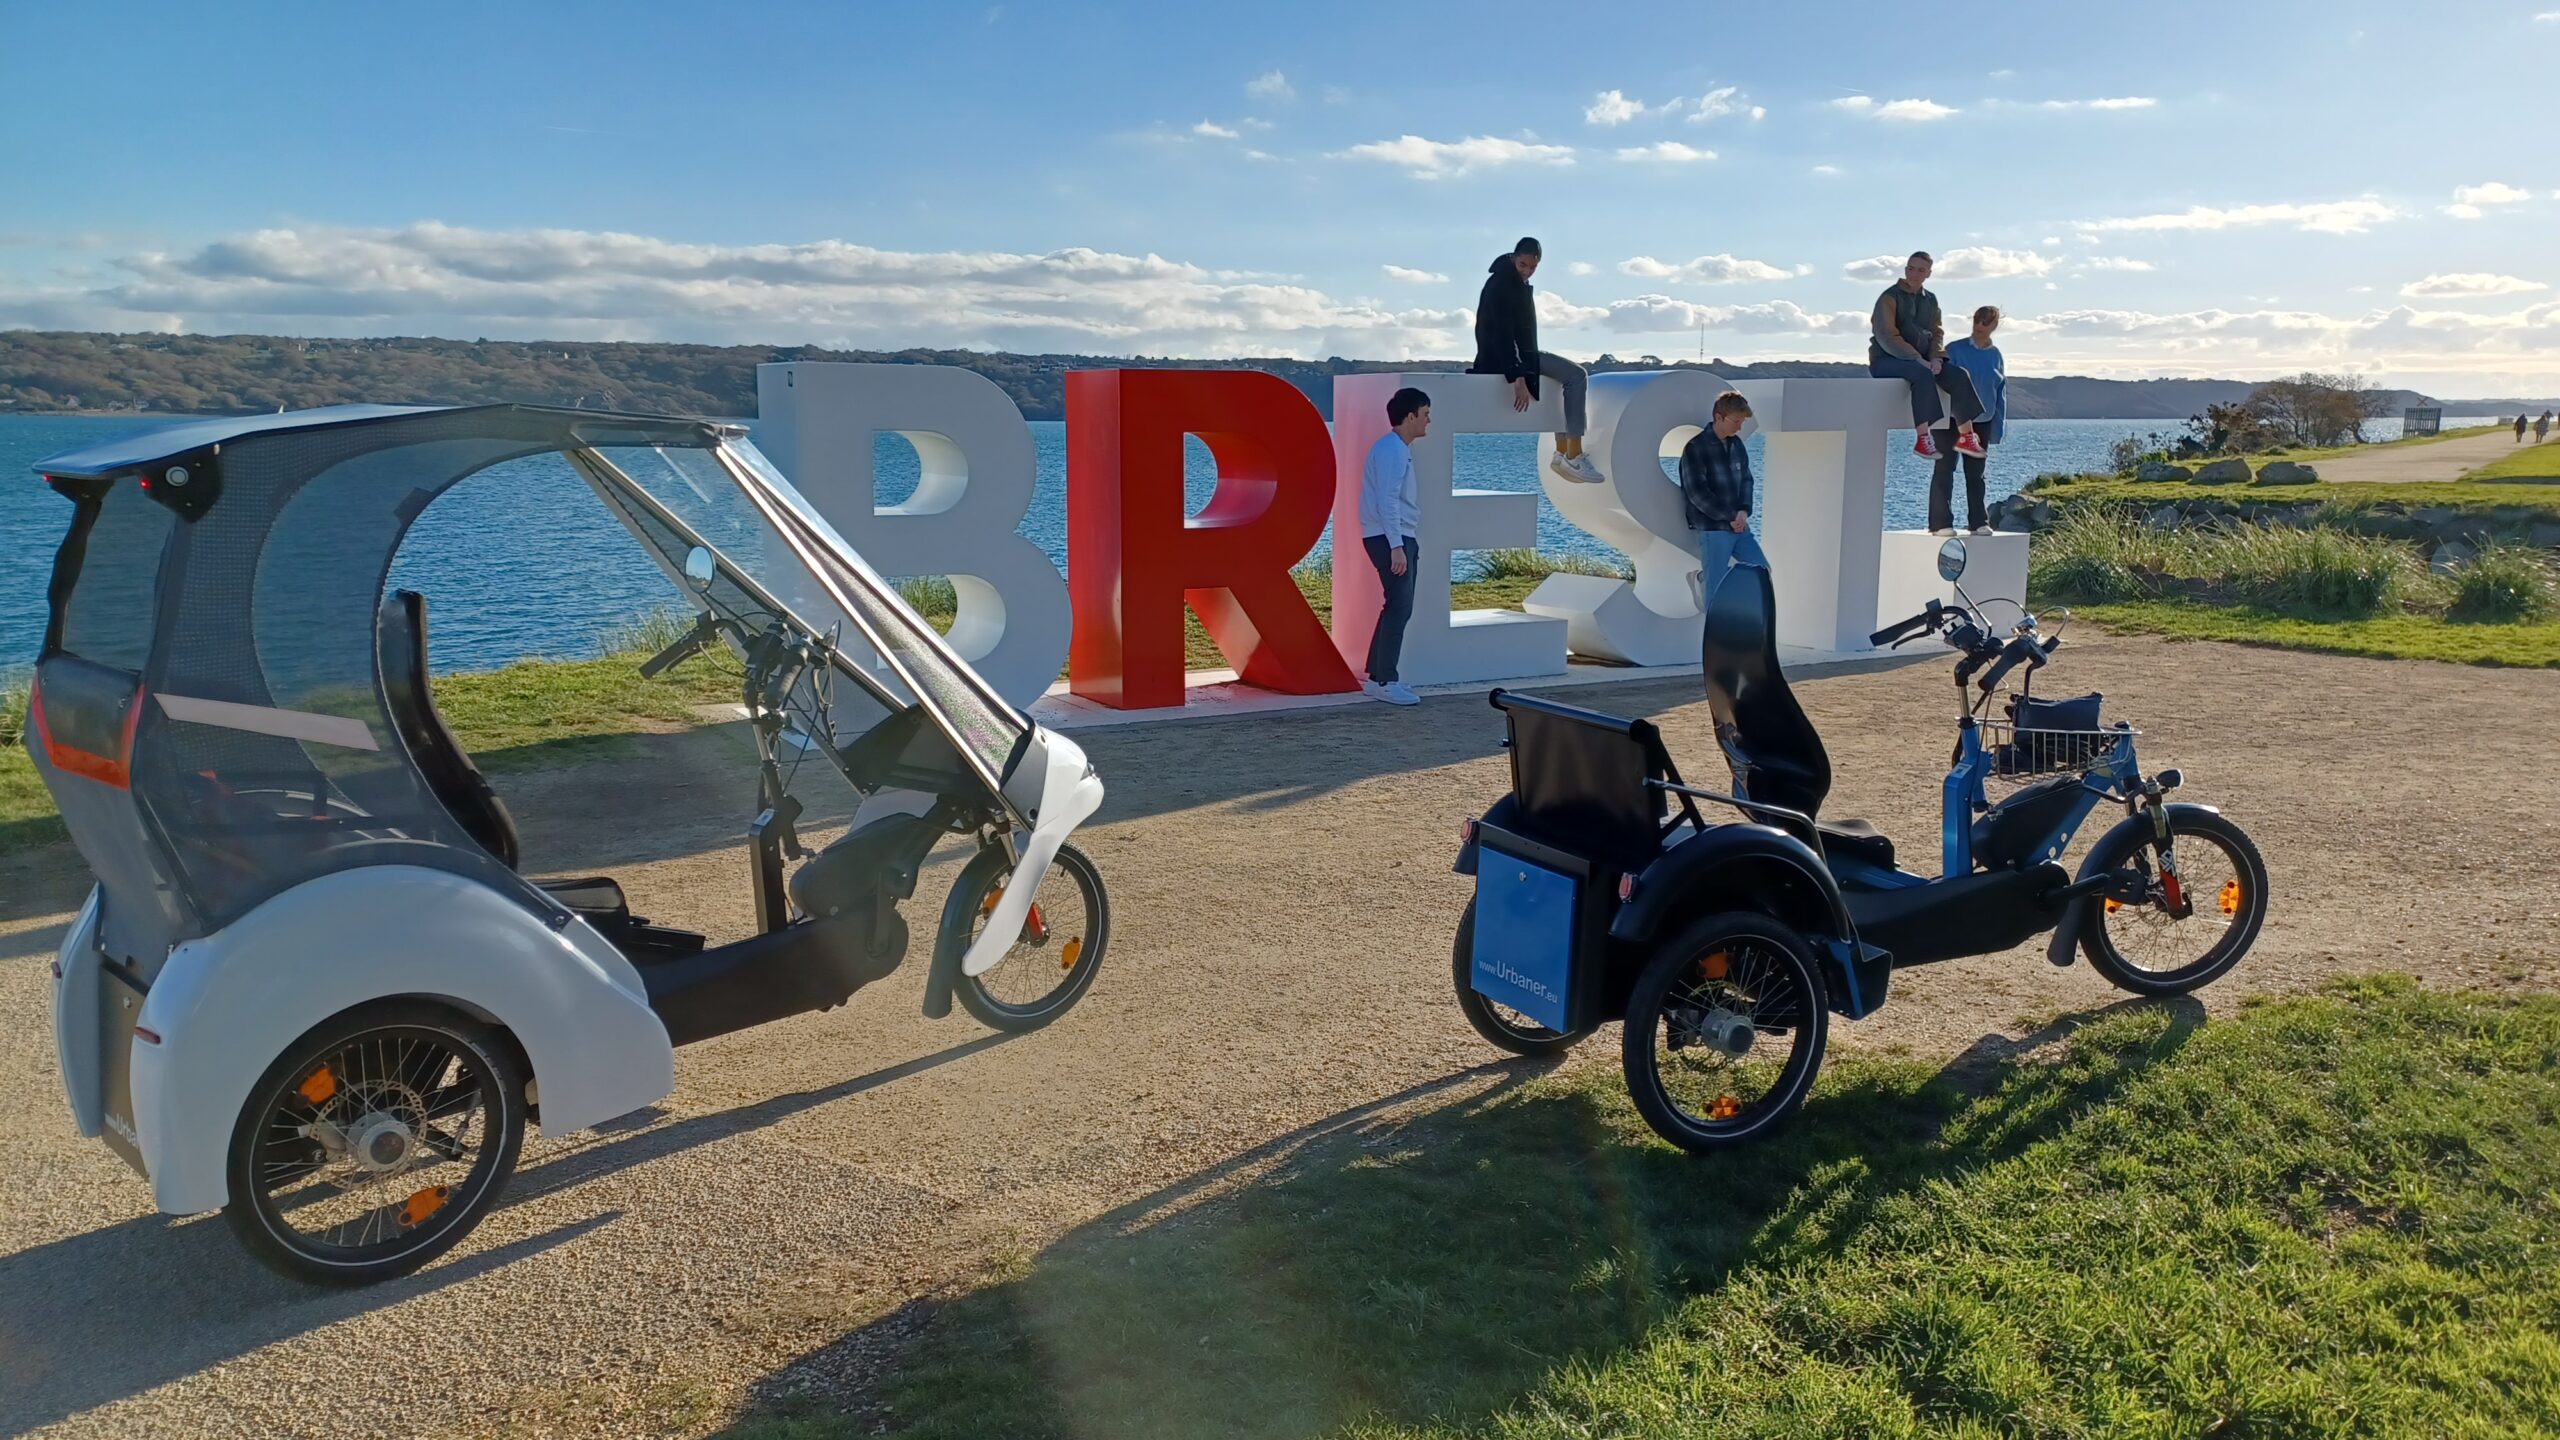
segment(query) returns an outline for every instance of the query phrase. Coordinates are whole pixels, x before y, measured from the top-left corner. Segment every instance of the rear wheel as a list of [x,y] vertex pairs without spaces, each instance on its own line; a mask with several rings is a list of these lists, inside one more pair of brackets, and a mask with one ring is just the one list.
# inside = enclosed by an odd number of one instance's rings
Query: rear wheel
[[2236,824],[2210,811],[2181,807],[2170,811],[2170,840],[2176,868],[2175,886],[2160,865],[2157,844],[2148,829],[2133,830],[2111,847],[2103,841],[2090,862],[2100,869],[2127,871],[2137,878],[2136,896],[2101,900],[2080,933],[2083,953],[2111,983],[2136,994],[2159,996],[2187,993],[2223,975],[2243,958],[2262,927],[2268,903],[2267,870],[2255,846]]
[[1697,1153],[1757,1140],[1777,1129],[1800,1105],[1814,1084],[1827,1039],[1827,994],[1807,942],[1790,927],[1757,913],[1732,912],[1704,917],[1654,953],[1634,984],[1623,1026],[1624,1068],[1632,1099],[1650,1126],[1672,1144]]
[[225,1217],[253,1253],[279,1272],[313,1283],[355,1286],[414,1271],[456,1243],[493,1207],[520,1154],[526,1111],[526,1076],[512,1046],[486,1024],[429,1001],[401,1001],[361,1008],[325,1023],[298,1041],[260,1077],[234,1128],[227,1168],[230,1200]]
[[[995,1029],[1018,1033],[1041,1028],[1064,1013],[1089,989],[1102,962],[1109,937],[1108,901],[1097,866],[1073,845],[1062,846],[1042,880],[1020,933],[993,966],[978,976],[958,975],[956,995],[972,1016]],[[962,956],[976,943],[1003,894],[1015,862],[1005,848],[984,848],[965,868],[946,907],[945,945],[956,944]],[[965,935],[948,917],[967,916]]]
[[1535,1058],[1561,1054],[1589,1034],[1589,1030],[1562,1032],[1550,1029],[1526,1015],[1485,997],[1473,987],[1473,948],[1476,906],[1471,899],[1462,913],[1453,944],[1453,975],[1459,1008],[1472,1027],[1489,1042],[1516,1055]]

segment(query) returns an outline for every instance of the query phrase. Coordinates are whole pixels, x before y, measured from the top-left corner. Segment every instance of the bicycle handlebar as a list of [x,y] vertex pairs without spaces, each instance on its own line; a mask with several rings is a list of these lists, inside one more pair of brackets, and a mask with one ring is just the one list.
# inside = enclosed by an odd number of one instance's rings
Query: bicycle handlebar
[[2030,662],[2031,666],[2042,666],[2046,652],[2031,637],[2022,635],[2002,647],[1999,657],[1978,683],[1979,688],[1987,694],[1994,690],[2002,679],[2021,661]]
[[1904,621],[1871,633],[1870,646],[1883,646],[1900,641],[1935,627],[1940,621],[1945,609],[1941,602],[1931,599],[1922,612]]

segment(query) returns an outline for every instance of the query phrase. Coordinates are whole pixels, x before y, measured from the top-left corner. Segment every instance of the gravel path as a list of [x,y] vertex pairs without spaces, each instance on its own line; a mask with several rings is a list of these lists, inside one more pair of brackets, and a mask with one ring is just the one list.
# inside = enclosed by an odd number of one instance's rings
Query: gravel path
[[[2509,427],[2493,427],[2482,435],[2464,436],[2423,444],[2381,446],[2365,452],[2319,460],[2314,466],[2323,482],[2392,483],[2444,482],[2456,481],[2465,473],[2536,445],[2529,427],[2521,445]],[[2555,467],[2560,467],[2560,457],[2555,457]]]
[[[178,1222],[148,1211],[144,1186],[100,1146],[71,1135],[53,1068],[46,958],[84,882],[62,852],[0,861],[0,1150],[12,1203],[0,1211],[0,1431],[96,1435],[693,1434],[712,1428],[749,1398],[814,1385],[856,1394],[912,1297],[1032,1258],[1048,1239],[1119,1206],[1151,1204],[1273,1141],[1368,1107],[1513,1074],[1463,1025],[1448,996],[1448,939],[1468,886],[1447,871],[1457,825],[1507,784],[1496,714],[1475,698],[1090,733],[1112,797],[1087,843],[1112,886],[1115,939],[1093,994],[1051,1031],[1000,1041],[964,1017],[922,1021],[920,963],[857,996],[852,1005],[687,1049],[669,1102],[608,1132],[531,1145],[506,1207],[426,1273],[360,1293],[312,1293],[258,1270],[211,1215]],[[2047,688],[2104,690],[2110,711],[2146,728],[2145,758],[2186,768],[2193,798],[2221,804],[2257,836],[2272,868],[2273,913],[2257,953],[2207,1004],[2375,967],[2415,971],[2445,985],[2560,985],[2560,781],[2548,738],[2560,677],[2072,634]],[[501,779],[539,869],[615,871],[652,917],[734,936],[750,924],[737,812],[751,790],[742,735],[730,729],[648,739],[631,762]],[[1827,813],[1870,816],[1929,867],[1948,682],[1935,662],[1814,679],[1799,687],[1839,771]],[[1881,1016],[1834,1029],[1835,1043],[1950,1056],[2120,998],[2082,965],[2057,972],[2031,950],[1910,972]],[[1710,719],[1689,685],[1647,682],[1584,691],[1584,703],[1656,714],[1691,769],[1713,773]],[[944,858],[910,914],[933,914],[957,857]],[[1586,1046],[1578,1063],[1612,1063],[1613,1042]]]

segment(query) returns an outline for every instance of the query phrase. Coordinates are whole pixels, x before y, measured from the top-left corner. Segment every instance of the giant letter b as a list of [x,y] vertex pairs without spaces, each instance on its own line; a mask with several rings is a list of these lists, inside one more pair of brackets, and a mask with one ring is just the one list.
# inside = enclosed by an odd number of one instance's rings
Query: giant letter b
[[[1116,709],[1172,706],[1184,703],[1183,612],[1186,602],[1246,683],[1287,693],[1350,692],[1357,684],[1289,573],[1323,532],[1334,486],[1330,435],[1313,403],[1278,376],[1252,371],[1105,370],[1072,372],[1066,377],[1069,589],[1076,620],[1070,658],[1072,692]],[[1197,518],[1184,517],[1184,435],[1199,435],[1218,464],[1217,488]]]

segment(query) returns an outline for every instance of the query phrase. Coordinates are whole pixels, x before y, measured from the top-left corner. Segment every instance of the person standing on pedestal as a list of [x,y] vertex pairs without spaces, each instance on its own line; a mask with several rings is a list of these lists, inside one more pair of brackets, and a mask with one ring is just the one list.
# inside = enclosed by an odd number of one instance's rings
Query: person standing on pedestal
[[[1983,403],[1984,415],[1974,428],[1974,434],[1985,449],[2002,441],[2005,424],[2005,361],[1992,339],[2002,317],[1997,307],[1985,305],[1974,311],[1971,334],[1946,346],[1945,357],[1951,369],[1962,371]],[[1975,534],[1990,534],[1985,505],[1986,453],[1943,449],[1935,458],[1929,495],[1929,527],[1934,535],[1949,536],[1955,534],[1952,506],[1953,474],[1960,458],[1965,472],[1968,500],[1968,528]]]
[[1367,651],[1362,693],[1388,703],[1405,706],[1418,704],[1418,696],[1398,678],[1401,642],[1412,611],[1418,557],[1414,549],[1418,522],[1418,493],[1410,446],[1427,432],[1430,416],[1428,394],[1407,386],[1391,396],[1385,412],[1392,428],[1374,443],[1364,461],[1359,509],[1363,548],[1381,583],[1382,605]]
[[1984,410],[1968,376],[1962,370],[1948,371],[1944,357],[1944,332],[1938,300],[1924,285],[1933,270],[1932,256],[1923,250],[1908,257],[1903,277],[1883,292],[1872,311],[1869,362],[1871,376],[1904,380],[1910,388],[1916,438],[1914,453],[1934,459],[1939,448],[1932,432],[1945,414],[1937,390],[1944,384],[1954,405],[1956,436],[1953,447],[1967,455],[1983,455],[1982,444],[1973,431]]
[[1588,375],[1581,365],[1538,348],[1534,290],[1528,282],[1540,263],[1543,248],[1534,237],[1521,237],[1511,252],[1493,259],[1480,295],[1475,320],[1477,354],[1467,374],[1505,374],[1512,382],[1514,411],[1525,411],[1538,397],[1541,377],[1555,380],[1562,389],[1565,429],[1555,435],[1557,451],[1549,466],[1562,478],[1579,483],[1600,483],[1605,477],[1583,452]]
[[1753,413],[1741,393],[1728,390],[1713,403],[1710,426],[1691,438],[1682,450],[1677,468],[1687,519],[1701,562],[1699,597],[1702,610],[1729,568],[1738,563],[1768,568],[1767,558],[1749,529],[1754,483],[1746,448],[1738,433]]

